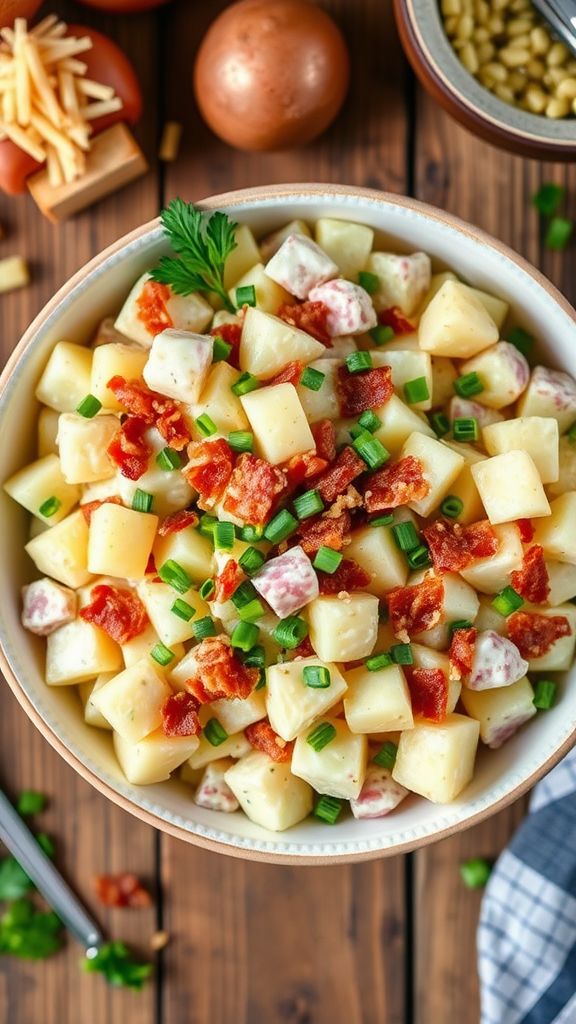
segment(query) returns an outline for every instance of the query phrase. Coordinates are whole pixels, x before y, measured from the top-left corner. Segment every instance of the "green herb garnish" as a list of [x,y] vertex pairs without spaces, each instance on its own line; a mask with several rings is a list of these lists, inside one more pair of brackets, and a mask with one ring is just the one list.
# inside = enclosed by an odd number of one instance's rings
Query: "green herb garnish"
[[139,991],[150,976],[153,969],[152,964],[135,962],[124,943],[116,941],[104,944],[93,958],[87,958],[82,961],[83,969],[89,973],[101,973],[109,984],[118,987],[124,987]]
[[58,951],[62,944],[62,924],[54,911],[38,911],[28,899],[17,899],[0,919],[0,954],[6,954],[32,960],[43,959]]

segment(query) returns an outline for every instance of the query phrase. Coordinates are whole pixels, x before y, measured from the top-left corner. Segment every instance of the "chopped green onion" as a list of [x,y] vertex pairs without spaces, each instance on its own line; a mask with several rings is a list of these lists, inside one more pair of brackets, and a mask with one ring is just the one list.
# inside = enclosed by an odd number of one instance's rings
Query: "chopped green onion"
[[386,741],[375,755],[373,758],[373,762],[379,766],[390,771],[393,769],[396,760],[398,748],[396,744],[391,741]]
[[544,183],[533,197],[532,202],[541,215],[549,217],[554,215],[565,196],[566,188],[555,183]]
[[448,629],[449,635],[451,639],[455,631],[460,630],[465,630],[469,629],[473,627],[473,623],[468,620],[455,620],[449,624]]
[[299,520],[303,520],[323,511],[325,507],[322,498],[317,490],[310,490],[294,499],[293,504]]
[[492,869],[490,864],[485,858],[474,858],[464,862],[460,866],[460,874],[463,881],[467,887],[472,889],[485,887],[491,874]]
[[195,423],[198,430],[204,437],[210,436],[217,432],[218,428],[210,416],[206,413],[205,413],[195,419]]
[[323,821],[332,825],[336,823],[342,810],[343,801],[337,798],[325,795],[322,795],[317,802],[313,811],[314,816]]
[[384,515],[375,517],[369,521],[368,525],[372,527],[386,527],[392,525],[394,521],[394,517],[393,514],[388,514]]
[[164,471],[173,471],[181,467],[182,461],[180,454],[170,447],[164,447],[156,456],[156,464]]
[[233,385],[231,385],[231,389],[234,394],[239,397],[255,390],[260,387],[260,381],[250,373],[246,372],[241,374]]
[[524,603],[523,598],[511,586],[507,586],[499,593],[494,597],[491,603],[492,607],[503,616],[507,617],[520,608]]
[[430,418],[431,426],[438,437],[442,437],[448,433],[450,429],[450,424],[448,418],[442,413],[434,413]]
[[420,544],[415,548],[406,553],[406,559],[410,567],[415,570],[427,567],[431,564],[431,559],[428,547],[424,544]]
[[227,522],[215,522],[213,530],[213,537],[215,549],[222,551],[232,551],[235,541],[235,531],[233,523]]
[[258,682],[255,687],[255,691],[261,690],[263,688],[267,685],[267,676],[265,668],[261,668],[260,671],[259,678]]
[[210,538],[213,539],[214,527],[218,521],[217,518],[208,514],[203,514],[200,518],[198,529],[201,534]]
[[364,428],[359,425],[359,423],[354,423],[349,429],[350,438],[355,439],[359,437],[366,432]]
[[238,611],[258,596],[253,584],[248,580],[240,584],[233,593],[231,597],[232,602]]
[[454,390],[461,398],[469,398],[484,391],[484,385],[476,371],[459,376],[453,383]]
[[374,433],[382,424],[378,416],[371,410],[367,410],[361,414],[358,420],[358,425],[365,430],[369,431],[370,433]]
[[256,643],[258,639],[260,631],[258,626],[249,622],[241,621],[235,627],[230,638],[232,646],[238,648],[247,653]]
[[394,663],[401,665],[409,665],[413,664],[414,660],[411,645],[402,643],[400,644],[393,645],[390,650],[390,654]]
[[254,434],[248,431],[233,431],[228,434],[228,443],[233,450],[239,452],[252,452],[254,441]]
[[278,544],[289,537],[298,528],[298,521],[290,512],[285,509],[279,512],[267,525],[264,531],[264,537],[273,544]]
[[305,685],[310,688],[319,689],[329,688],[331,684],[331,675],[329,669],[324,666],[308,665],[303,668],[303,678]]
[[405,399],[408,404],[415,404],[427,401],[430,397],[429,387],[425,377],[420,377],[405,383],[403,390]]
[[347,356],[345,362],[349,373],[353,374],[367,370],[372,368],[373,365],[372,358],[369,352],[363,351],[354,351]]
[[535,341],[535,337],[520,327],[515,327],[509,332],[507,341],[515,347],[527,358],[531,356]]
[[199,594],[202,599],[206,601],[214,594],[215,588],[215,580],[211,578],[207,578],[199,587]]
[[102,402],[92,394],[88,394],[79,404],[76,408],[76,412],[85,418],[90,419],[94,417],[99,412],[102,407]]
[[570,428],[567,432],[567,439],[571,445],[576,445],[576,421]]
[[151,511],[153,502],[153,495],[141,489],[137,488],[134,493],[132,501],[132,509],[137,512],[148,513]]
[[464,442],[477,441],[479,436],[478,421],[474,418],[455,418],[452,424],[452,428],[454,440]]
[[314,391],[319,391],[322,387],[326,375],[317,369],[310,367],[306,367],[300,379],[300,385]]
[[250,581],[246,581],[237,588],[231,599],[237,610],[242,621],[253,622],[265,615],[266,611]]
[[392,340],[395,336],[395,332],[391,326],[379,325],[369,331],[369,333],[375,345],[380,346]]
[[157,642],[150,651],[150,655],[156,662],[162,666],[167,666],[175,657],[174,652],[172,651],[161,642]]
[[240,557],[238,563],[240,567],[248,576],[252,576],[261,568],[265,561],[265,555],[260,551],[253,547],[249,547]]
[[192,625],[194,637],[198,640],[202,640],[208,637],[212,637],[217,635],[215,624],[211,617],[207,616],[197,620]]
[[158,569],[158,574],[161,580],[182,594],[186,593],[192,587],[192,580],[186,571],[175,560],[169,559]]
[[539,680],[535,687],[533,703],[536,708],[540,710],[549,710],[554,704],[556,699],[557,685],[555,682],[548,680]]
[[39,513],[46,518],[49,518],[55,514],[61,506],[61,501],[55,496],[51,496],[43,502],[39,508]]
[[264,647],[260,645],[257,645],[253,647],[243,656],[242,661],[246,667],[251,667],[264,668],[265,664],[265,651]]
[[565,249],[573,233],[574,225],[572,221],[564,217],[554,216],[550,222],[545,237],[544,242],[547,248],[557,251],[561,251]]
[[360,271],[358,275],[358,284],[370,295],[375,294],[379,289],[380,284],[378,276],[368,271]]
[[452,495],[448,495],[441,504],[440,509],[441,513],[448,518],[455,519],[461,514],[464,506],[463,502],[459,497]]
[[322,545],[319,549],[313,562],[313,567],[318,570],[329,574],[333,574],[341,564],[343,557],[342,553],[336,551],[326,546]]
[[264,528],[261,526],[247,525],[240,528],[239,533],[240,539],[248,543],[251,543],[259,541],[264,537]]
[[274,639],[280,647],[287,649],[295,649],[308,636],[309,628],[305,620],[297,616],[291,616],[281,620],[275,628],[272,635]]
[[187,622],[196,614],[196,610],[187,602],[178,598],[171,607],[171,612],[183,620]]
[[392,527],[392,532],[397,545],[401,551],[408,552],[418,547],[419,543],[419,537],[415,527],[411,521],[407,520]]
[[327,745],[333,741],[337,734],[337,730],[333,724],[328,722],[324,722],[319,724],[307,735],[307,743],[313,748],[315,752],[321,752]]
[[384,668],[391,666],[393,663],[391,656],[387,652],[382,652],[366,659],[365,666],[369,672],[379,671]]
[[211,746],[216,747],[225,742],[228,738],[228,733],[216,718],[213,718],[208,721],[204,727],[203,732],[204,737]]
[[236,304],[238,308],[240,308],[245,305],[253,307],[256,306],[256,292],[254,284],[236,288],[235,293]]
[[390,454],[380,441],[367,431],[365,431],[353,441],[352,446],[357,453],[371,470],[375,470],[379,468],[390,458]]
[[24,790],[19,795],[16,807],[19,814],[23,816],[37,814],[44,810],[47,801],[45,795],[40,792],[32,790]]
[[213,343],[213,355],[212,359],[213,363],[227,360],[232,350],[233,346],[220,336],[215,336]]

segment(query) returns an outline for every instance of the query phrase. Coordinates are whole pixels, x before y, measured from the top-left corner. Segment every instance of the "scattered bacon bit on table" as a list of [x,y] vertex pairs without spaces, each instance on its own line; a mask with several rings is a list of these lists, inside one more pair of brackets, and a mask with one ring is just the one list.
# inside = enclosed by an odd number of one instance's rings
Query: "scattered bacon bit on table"
[[259,526],[267,522],[278,496],[286,489],[286,476],[282,470],[271,465],[263,459],[245,452],[239,457],[226,488],[223,504],[225,510],[248,524]]
[[521,569],[513,571],[511,575],[511,585],[526,600],[534,604],[542,604],[547,601],[550,591],[549,577],[545,562],[543,548],[539,545],[533,545],[525,553]]
[[108,446],[107,453],[119,468],[122,475],[131,480],[136,481],[146,472],[152,451],[144,436],[147,430],[147,425],[144,420],[138,417],[127,417]]
[[223,569],[215,578],[215,588],[213,600],[223,603],[231,598],[232,595],[240,584],[246,579],[246,575],[234,559],[229,559]]
[[119,505],[123,505],[121,498],[118,496],[111,496],[101,500],[97,500],[80,505],[80,510],[83,514],[88,525],[90,525],[92,515],[94,511],[102,505],[108,503]]
[[167,308],[167,303],[171,296],[170,290],[167,285],[149,279],[145,284],[136,303],[138,309],[137,316],[151,334],[156,335],[175,326]]
[[293,456],[282,468],[286,475],[287,483],[287,491],[284,497],[292,493],[303,481],[316,476],[324,471],[328,464],[326,460],[320,457],[313,451]]
[[100,584],[92,588],[90,603],[79,610],[79,615],[83,620],[99,627],[118,644],[124,644],[143,632],[148,623],[148,616],[145,608],[139,597],[130,590],[105,584]]
[[283,304],[279,309],[277,315],[287,323],[309,334],[327,347],[332,347],[332,340],[327,328],[327,323],[330,311],[322,301],[306,301],[299,304]]
[[318,518],[308,520],[301,524],[298,530],[301,545],[306,554],[314,554],[324,545],[340,552],[348,540],[351,524],[351,518],[349,512],[345,511],[335,518],[325,514]]
[[424,478],[422,461],[413,456],[407,456],[397,462],[385,466],[370,476],[365,485],[365,501],[368,512],[374,512],[398,507],[412,501],[417,501],[425,497],[429,493],[430,483]]
[[323,500],[327,503],[334,501],[339,495],[345,491],[349,484],[367,469],[366,465],[351,447],[345,447],[338,455],[333,463],[315,482],[315,489],[318,490]]
[[410,693],[413,715],[420,715],[429,720],[439,722],[445,718],[447,712],[448,684],[445,674],[441,669],[419,668],[411,666],[403,666]]
[[415,325],[408,319],[407,319],[397,307],[390,307],[378,313],[378,320],[381,325],[391,327],[396,335],[401,335],[414,333],[415,329]]
[[341,366],[338,370],[338,390],[342,416],[351,417],[359,415],[363,412],[383,405],[391,398],[394,392],[391,376],[391,366],[376,367],[362,372],[350,374],[346,366]]
[[164,703],[161,709],[163,733],[167,736],[191,736],[198,735],[202,729],[198,715],[198,702],[190,692],[182,691],[170,695]]
[[328,419],[323,419],[311,425],[311,429],[315,442],[317,455],[329,463],[334,461],[337,455],[336,444],[336,433],[333,421]]
[[244,699],[249,696],[259,679],[259,670],[255,668],[247,668],[237,659],[228,639],[223,637],[209,637],[193,648],[193,661],[195,670],[185,682],[186,688],[202,705],[220,699],[240,698]]
[[522,542],[526,544],[530,543],[533,539],[535,534],[535,527],[530,519],[520,519],[516,521]]
[[437,520],[422,531],[428,543],[434,567],[437,572],[458,572],[465,568],[475,560],[495,554],[499,546],[499,542],[493,528],[486,519],[466,526],[457,522]]
[[128,413],[141,419],[149,426],[155,426],[161,435],[171,447],[178,451],[182,450],[191,439],[190,432],[181,408],[174,400],[149,389],[141,381],[135,380],[129,381],[117,374],[108,381],[107,386],[113,393],[118,401]]
[[252,724],[245,728],[245,733],[246,737],[253,748],[265,753],[273,760],[280,763],[285,763],[290,761],[294,746],[294,741],[288,742],[277,735],[271,726],[268,721],[261,721]]
[[453,631],[449,652],[449,658],[453,673],[457,679],[470,674],[472,667],[474,655],[474,644],[477,632],[475,628],[471,628],[457,629]]
[[134,873],[124,872],[114,875],[97,875],[94,880],[94,887],[98,898],[103,905],[118,908],[137,908],[150,906],[152,901],[149,893]]
[[221,497],[230,479],[234,467],[235,457],[231,448],[223,438],[218,438],[214,440],[205,440],[193,442],[189,445],[187,451],[189,462],[183,469],[183,473],[187,481],[199,494],[201,507],[213,508]]
[[239,353],[242,331],[242,325],[234,323],[226,323],[216,327],[211,330],[211,335],[215,337],[219,337],[228,344],[232,346],[231,352],[225,361],[234,367],[239,370]]
[[567,617],[558,615],[548,616],[533,612],[516,611],[507,620],[508,638],[515,644],[523,658],[529,660],[538,658],[546,654],[558,639],[571,635],[571,628]]
[[295,386],[299,383],[305,365],[300,361],[292,361],[287,364],[279,373],[272,378],[265,381],[266,386],[274,386],[283,383],[290,383]]
[[419,585],[395,588],[386,596],[391,624],[395,636],[404,642],[408,642],[411,635],[417,634],[431,629],[439,622],[441,616],[444,593],[444,587],[441,579],[432,578],[423,580]]
[[371,576],[352,559],[343,559],[336,571],[331,574],[319,571],[317,573],[321,595],[337,594],[341,592],[351,592],[365,589],[371,583]]
[[161,536],[167,536],[174,533],[179,532],[191,526],[196,526],[199,520],[195,512],[191,510],[180,510],[170,514],[163,519],[158,528],[158,534]]

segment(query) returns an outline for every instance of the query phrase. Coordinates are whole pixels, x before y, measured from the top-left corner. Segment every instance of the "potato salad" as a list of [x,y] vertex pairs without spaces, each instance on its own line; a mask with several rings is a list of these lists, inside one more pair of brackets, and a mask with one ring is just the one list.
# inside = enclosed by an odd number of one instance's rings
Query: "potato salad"
[[389,252],[368,225],[339,220],[293,221],[258,241],[249,226],[211,219],[180,203],[206,252],[228,233],[219,277],[215,258],[202,272],[183,245],[136,281],[119,313],[103,322],[89,346],[65,339],[55,344],[38,384],[38,456],[3,485],[32,516],[27,552],[32,580],[22,591],[22,623],[46,642],[46,686],[76,686],[86,723],[109,732],[119,764],[131,785],[156,785],[177,772],[197,806],[228,814],[241,810],[254,822],[272,831],[286,830],[312,814],[325,823],[387,815],[413,794],[443,805],[459,797],[473,777],[478,744],[498,749],[532,718],[562,698],[557,674],[573,664],[576,633],[576,382],[566,373],[538,364],[535,340],[513,319],[506,302],[434,267],[426,253]]

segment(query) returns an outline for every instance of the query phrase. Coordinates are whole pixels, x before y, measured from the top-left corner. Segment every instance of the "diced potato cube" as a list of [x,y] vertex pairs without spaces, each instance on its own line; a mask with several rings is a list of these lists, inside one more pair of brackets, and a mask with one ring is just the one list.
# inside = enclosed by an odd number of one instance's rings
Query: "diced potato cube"
[[[506,618],[496,611],[492,605],[492,596],[480,595],[480,605],[474,625],[477,630],[490,630],[505,636],[507,633],[507,627]],[[503,589],[498,587],[497,590]]]
[[[123,335],[147,348],[151,346],[156,330],[151,329],[145,314],[148,293],[150,292],[150,275],[146,272],[138,279],[128,296],[115,322],[115,328]],[[199,334],[207,327],[213,317],[213,309],[200,294],[195,293],[185,296],[175,295],[168,287],[168,297],[165,303],[163,302],[165,317],[160,319],[168,326],[178,331],[187,331]],[[159,294],[156,287],[151,293],[152,299]]]
[[191,411],[194,419],[204,413],[210,416],[222,434],[226,434],[232,431],[249,430],[249,424],[240,400],[231,390],[238,377],[238,372],[225,361],[215,363],[209,373],[197,404],[193,405]]
[[26,544],[25,549],[41,574],[47,575],[64,584],[75,589],[87,583],[91,577],[87,564],[88,536],[88,527],[82,511],[77,511],[50,529],[36,536]]
[[555,559],[561,562],[576,564],[576,532],[574,525],[576,518],[576,491],[568,491],[551,502],[550,509],[551,515],[537,524],[535,531],[534,542],[541,545],[547,558]]
[[448,682],[447,713],[455,711],[462,689],[462,685],[460,681],[452,676],[452,667],[448,655],[421,644],[412,643],[412,653],[415,666],[419,668],[432,669],[438,669],[443,672]]
[[317,792],[342,799],[353,799],[358,797],[365,779],[367,760],[367,740],[365,735],[353,734],[341,719],[325,719],[335,730],[336,734],[332,740],[318,752],[308,742],[309,731],[297,737],[294,749],[291,768],[293,774],[309,783]]
[[568,620],[571,631],[570,635],[557,639],[551,646],[548,652],[537,658],[528,659],[529,672],[554,671],[566,671],[572,667],[576,645],[576,606],[569,604],[565,604],[557,607],[542,608],[538,607],[537,612],[547,617],[556,616],[563,616]]
[[195,582],[201,582],[212,575],[214,559],[213,547],[209,539],[201,534],[193,527],[189,527],[184,530],[162,537],[158,536],[154,544],[153,551],[156,565],[159,569],[167,560],[174,560],[186,571]]
[[[452,622],[464,620],[474,622],[479,606],[479,601],[475,590],[464,581],[459,575],[452,573],[442,574],[443,592],[441,611],[439,622],[434,628],[415,635],[413,639],[420,643],[437,650],[443,650],[449,646],[450,638],[449,626]],[[420,582],[424,579],[425,571],[409,579],[408,584],[413,585]]]
[[211,710],[225,729],[229,734],[238,733],[245,729],[250,725],[261,720],[266,717],[266,692],[265,687],[252,692],[246,699],[239,698],[216,700],[211,705]]
[[206,738],[203,732],[200,736],[200,741],[197,749],[192,755],[188,762],[192,769],[203,768],[207,765],[222,758],[240,758],[251,752],[252,748],[243,731],[233,734],[229,734],[228,738],[221,744],[213,746]]
[[530,374],[529,366],[524,356],[509,342],[501,341],[461,365],[461,373],[466,374],[476,372],[485,388],[479,397],[482,404],[492,408],[500,409],[515,402],[527,386]]
[[462,577],[475,589],[486,594],[494,594],[499,592],[506,586],[510,584],[510,573],[521,568],[523,561],[523,550],[520,535],[518,529],[514,523],[495,526],[494,531],[500,543],[495,554],[482,558],[475,559],[473,563],[461,571]]
[[226,259],[224,270],[224,287],[229,290],[251,267],[260,262],[260,253],[258,245],[250,228],[246,224],[236,226],[235,239],[236,245]]
[[322,303],[328,311],[326,318],[326,327],[330,337],[362,335],[376,326],[378,321],[370,295],[361,286],[350,281],[339,278],[314,287],[309,293],[309,301]]
[[[48,525],[53,525],[62,521],[78,501],[80,496],[80,489],[74,484],[67,481],[64,476],[59,458],[55,454],[50,454],[24,467],[7,480],[4,485],[5,491],[17,502]],[[54,498],[58,504],[52,515],[43,515],[39,510],[49,498]]]
[[263,264],[259,262],[247,271],[234,285],[229,292],[231,300],[236,306],[237,302],[237,290],[243,287],[253,286],[255,290],[256,308],[268,313],[276,314],[281,305],[294,302],[293,298],[288,291],[273,280],[266,273]]
[[479,734],[479,723],[473,719],[455,713],[447,715],[443,722],[420,722],[412,729],[401,733],[396,760],[392,774],[395,781],[435,803],[448,803],[455,799],[472,779]]
[[509,304],[505,301],[487,292],[471,287],[466,286],[470,293],[477,297],[484,306],[500,331],[505,323],[509,310]]
[[[145,472],[138,480],[133,481],[126,477],[118,470],[114,478],[83,488],[82,503],[93,500],[101,500],[114,495],[119,496],[126,507],[131,508],[133,503],[136,490],[140,489],[153,495],[153,512],[161,518],[175,511],[183,509],[190,505],[195,495],[183,474],[178,471],[168,471],[161,468],[153,455]],[[145,433],[145,439],[155,454],[165,447],[165,441],[159,444],[157,431],[151,429]]]
[[179,330],[168,329],[155,336],[143,372],[144,379],[149,388],[183,403],[193,404],[198,402],[212,364],[213,342],[212,337]]
[[419,350],[401,349],[389,349],[385,346],[385,350],[371,353],[373,364],[377,366],[390,366],[392,373],[392,382],[399,397],[404,399],[404,385],[408,382],[424,377],[428,390],[429,398],[410,405],[410,409],[423,411],[430,410],[432,403],[432,368],[430,355]]
[[69,588],[62,586],[47,576],[33,581],[22,588],[22,607],[21,620],[24,627],[31,632],[40,636],[46,636],[61,626],[75,619],[77,607],[76,593]]
[[258,453],[271,464],[275,465],[287,461],[292,457],[315,448],[314,439],[294,385],[287,383],[283,383],[270,387],[259,389],[241,397],[241,401],[253,432]]
[[392,665],[377,671],[370,671],[364,667],[357,668],[346,673],[348,691],[344,699],[345,716],[350,730],[354,733],[364,733],[368,734],[407,729],[414,727],[410,695],[403,671],[399,666]]
[[[193,625],[196,620],[210,615],[210,609],[206,603],[195,590],[189,590],[183,595],[177,594],[173,588],[163,583],[153,582],[149,579],[144,579],[138,585],[137,592],[145,607],[151,622],[162,643],[169,647],[188,640],[194,636]],[[195,614],[188,623],[171,610],[175,602],[179,597],[195,609]]]
[[572,564],[553,561],[547,561],[546,566],[548,574],[550,589],[548,600],[551,605],[557,605],[569,601],[576,596],[576,565]]
[[162,722],[161,709],[167,698],[171,695],[172,691],[163,674],[154,667],[149,659],[143,659],[129,668],[124,669],[96,692],[92,698],[94,704],[115,731],[128,741],[135,743],[161,726]]
[[494,456],[472,466],[471,471],[490,522],[494,525],[519,519],[549,516],[551,511],[538,471],[530,455],[522,450],[514,450]]
[[71,685],[93,679],[101,673],[116,672],[122,667],[122,657],[120,648],[104,631],[81,619],[76,619],[47,636],[45,680],[49,686]]
[[518,402],[517,411],[518,416],[526,417],[530,416],[551,417],[557,419],[561,433],[568,429],[576,418],[576,382],[573,377],[562,371],[555,370],[542,366],[534,367],[528,386]]
[[480,724],[480,739],[492,749],[498,749],[526,722],[536,714],[537,710],[533,704],[534,692],[528,678],[524,677],[514,684],[503,688],[477,692],[463,689],[462,700],[468,714]]
[[407,316],[411,316],[420,305],[430,286],[431,272],[430,258],[425,253],[417,252],[410,255],[400,255],[383,252],[372,252],[366,264],[366,269],[377,276],[379,280],[379,288],[373,296],[374,305],[378,311],[391,307],[397,307]]
[[451,422],[458,418],[472,418],[476,420],[479,428],[481,429],[493,423],[503,422],[505,418],[500,412],[489,408],[476,401],[462,398],[458,396],[454,396],[449,403],[448,412],[448,417]]
[[107,384],[115,376],[121,376],[126,380],[142,380],[142,372],[149,356],[147,350],[138,346],[117,341],[101,345],[94,349],[92,363],[90,391],[102,404],[105,409],[116,411],[125,411]]
[[58,430],[59,412],[47,407],[43,407],[40,411],[37,424],[38,434],[38,457],[41,458],[50,454],[58,454],[58,448],[56,440]]
[[458,476],[450,488],[449,496],[458,498],[464,504],[458,516],[458,522],[466,525],[484,518],[486,514],[477,488],[471,473],[471,465],[486,458],[470,446],[461,444],[442,441],[452,450],[461,453],[466,461]]
[[459,281],[458,277],[451,271],[446,271],[435,274],[432,274],[429,288],[425,296],[419,309],[420,316],[421,315],[441,288],[445,281]]
[[198,736],[167,737],[160,728],[134,744],[116,733],[113,734],[114,748],[121,768],[128,781],[134,785],[150,785],[167,780],[172,772],[191,757],[199,743]]
[[322,660],[326,662],[339,661],[351,661],[364,658],[371,654],[375,645],[378,628],[378,597],[367,593],[353,593],[345,596],[336,595],[320,596],[307,606],[310,626],[310,639],[314,649]]
[[350,805],[353,815],[357,819],[370,819],[382,817],[395,809],[408,794],[408,790],[396,783],[392,778],[389,771],[372,763],[368,768],[362,789],[358,797],[350,801]]
[[266,236],[260,243],[260,251],[263,260],[266,264],[278,250],[287,237],[291,235],[304,235],[311,238],[311,230],[305,222],[299,218],[288,223],[281,228]]
[[[325,713],[339,702],[347,690],[346,681],[335,664],[325,663],[318,657],[310,657],[295,661],[270,665],[267,673],[266,706],[270,723],[277,734],[287,741],[294,739],[317,718]],[[304,682],[303,669],[307,666],[315,666],[326,667],[330,673],[330,686],[323,688],[308,687]]]
[[384,598],[391,588],[405,585],[408,573],[408,566],[405,558],[395,542],[390,527],[373,527],[369,525],[355,529],[352,533],[350,543],[346,548],[346,558],[352,559],[372,577],[367,589],[380,598]]
[[[174,672],[184,658],[184,645],[179,643],[169,645],[174,657],[166,668],[162,669],[155,660],[150,658],[150,652],[160,642],[160,638],[150,623],[140,634],[123,644],[121,648],[125,667],[128,668],[145,658],[149,658],[156,671],[162,671],[166,674],[170,673],[170,669],[174,666]],[[176,592],[174,593],[176,599]]]
[[60,412],[72,412],[91,390],[91,372],[93,353],[85,347],[63,341],[56,344],[49,358],[48,362],[37,386],[35,394],[39,401]]
[[310,368],[315,369],[324,374],[324,379],[319,390],[315,391],[301,384],[297,385],[298,396],[309,423],[313,424],[323,419],[337,419],[340,414],[340,403],[337,388],[339,362],[331,358],[317,359],[310,364]]
[[6,293],[27,286],[30,282],[30,274],[28,264],[19,254],[0,258],[0,293]]
[[374,233],[370,227],[352,222],[329,218],[319,218],[315,224],[315,240],[326,253],[337,265],[343,277],[353,281],[357,279],[358,274],[365,266],[372,248]]
[[381,422],[374,434],[384,445],[387,450],[394,456],[398,453],[409,436],[416,432],[434,438],[436,435],[426,419],[407,405],[396,395],[392,395],[388,402],[374,410]]
[[515,683],[524,676],[528,668],[528,664],[522,657],[518,648],[506,637],[492,631],[479,631],[475,638],[472,668],[465,685],[471,690],[486,690],[511,685]]
[[291,361],[299,361],[306,363],[322,357],[326,350],[324,346],[306,333],[278,318],[250,306],[246,311],[243,327],[240,348],[240,368],[262,379],[269,379],[278,373]]
[[446,280],[442,285],[423,313],[419,325],[419,335],[420,345],[423,350],[438,355],[459,358],[469,358],[498,342],[498,328],[482,303],[466,286],[457,281]]
[[92,702],[91,698],[92,692],[97,690],[112,678],[114,677],[114,673],[102,673],[93,681],[86,682],[78,685],[79,694],[83,709],[86,724],[99,728],[110,730],[111,726],[104,718],[101,713]]
[[273,762],[265,753],[254,751],[240,760],[226,772],[225,780],[237,799],[248,818],[255,823],[271,831],[283,831],[300,822],[310,814],[313,804],[313,790],[307,783],[291,774],[290,764]]
[[561,436],[559,440],[559,475],[557,480],[546,487],[549,498],[555,498],[567,492],[576,490],[576,447],[572,444],[567,436]]
[[522,417],[487,426],[483,430],[483,438],[486,449],[490,455],[498,455],[513,450],[524,449],[531,457],[544,484],[558,480],[559,472],[559,444],[558,423],[554,418],[532,417]]
[[198,806],[225,813],[233,813],[238,809],[239,804],[225,780],[225,774],[233,763],[229,757],[215,761],[208,765],[194,795],[194,803]]
[[90,419],[74,413],[62,413],[59,418],[58,443],[61,471],[68,484],[87,483],[107,479],[115,475],[116,467],[107,452],[108,447],[119,428],[119,419],[112,415],[100,415]]
[[431,408],[437,408],[443,406],[451,399],[454,393],[453,385],[458,376],[458,373],[451,359],[440,356],[432,356],[432,397]]
[[428,481],[430,488],[428,493],[424,498],[408,503],[410,508],[414,510],[418,515],[428,516],[435,510],[449,491],[464,466],[464,459],[461,454],[453,451],[434,438],[415,432],[405,441],[400,457],[413,456],[418,459],[422,464],[424,478]]
[[310,291],[316,286],[338,276],[338,266],[314,241],[300,234],[288,236],[266,265],[266,274],[298,299],[306,299]]
[[145,576],[147,563],[152,549],[158,523],[158,517],[152,514],[139,512],[111,503],[106,503],[95,509],[92,514],[89,528],[88,551],[88,567],[90,572],[139,580]]

